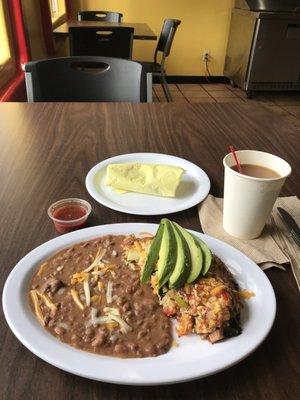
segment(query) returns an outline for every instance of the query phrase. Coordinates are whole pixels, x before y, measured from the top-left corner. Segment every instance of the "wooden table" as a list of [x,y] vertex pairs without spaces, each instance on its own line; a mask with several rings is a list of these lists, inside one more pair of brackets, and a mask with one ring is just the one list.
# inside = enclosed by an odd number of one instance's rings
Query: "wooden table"
[[130,27],[134,28],[134,39],[143,40],[157,40],[157,36],[155,34],[146,23],[126,23],[93,21],[86,21],[68,20],[53,30],[53,33],[56,34],[69,35],[69,27],[100,27],[98,28],[105,27]]
[[[299,194],[299,133],[274,114],[261,107],[233,104],[136,104],[48,103],[17,104],[1,103],[0,108],[0,201],[1,207],[0,222],[0,240],[1,290],[9,273],[18,260],[33,248],[55,236],[52,224],[47,216],[47,207],[55,200],[68,197],[81,197],[91,202],[93,209],[90,225],[123,222],[158,222],[161,217],[147,217],[122,214],[101,206],[91,199],[85,188],[84,181],[87,171],[100,160],[122,153],[147,151],[167,153],[185,158],[201,166],[211,178],[213,195],[222,196],[223,174],[222,159],[229,143],[234,143],[237,148],[249,148],[268,151],[279,154],[293,166],[294,172],[288,180],[282,194],[286,195]],[[214,376],[183,384],[155,387],[126,387],[91,381],[64,372],[42,361],[31,353],[16,339],[7,326],[1,309],[0,331],[1,339],[0,362],[1,366],[0,385],[2,398],[6,400],[46,399],[115,399],[193,399],[292,400],[300,398],[299,362],[300,354],[300,322],[299,293],[290,269],[286,271],[272,270],[266,272],[275,290],[278,303],[277,315],[273,329],[263,344],[250,356],[235,366]],[[201,230],[196,207],[171,216],[185,227]]]

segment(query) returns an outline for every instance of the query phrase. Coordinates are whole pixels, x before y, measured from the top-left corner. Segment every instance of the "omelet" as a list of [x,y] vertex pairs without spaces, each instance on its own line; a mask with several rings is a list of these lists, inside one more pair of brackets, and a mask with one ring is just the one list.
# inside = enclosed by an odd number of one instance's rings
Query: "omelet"
[[169,197],[175,197],[177,189],[179,185],[181,177],[184,172],[183,169],[175,166],[156,164],[126,163],[121,163],[119,164],[111,164],[107,166],[106,185],[111,187],[121,194],[127,191],[141,193],[158,196]]

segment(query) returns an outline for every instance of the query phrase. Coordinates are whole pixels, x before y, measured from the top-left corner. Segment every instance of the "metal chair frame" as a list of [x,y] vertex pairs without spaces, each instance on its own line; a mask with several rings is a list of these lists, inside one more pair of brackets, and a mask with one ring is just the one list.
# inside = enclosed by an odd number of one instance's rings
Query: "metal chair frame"
[[[162,87],[166,98],[168,102],[172,102],[172,97],[168,85],[166,78],[165,65],[166,58],[169,56],[172,44],[177,28],[181,22],[180,20],[170,20],[166,19],[164,23],[161,33],[161,35],[156,48],[154,55],[154,65],[160,66],[160,71],[151,73],[154,76],[158,76],[161,82]],[[162,35],[163,35],[164,25],[169,21],[173,21],[175,25],[171,27],[168,37],[166,41],[163,49],[161,49],[160,44],[161,40],[163,40]],[[162,54],[161,60],[162,61],[158,62],[158,54],[160,51]]]

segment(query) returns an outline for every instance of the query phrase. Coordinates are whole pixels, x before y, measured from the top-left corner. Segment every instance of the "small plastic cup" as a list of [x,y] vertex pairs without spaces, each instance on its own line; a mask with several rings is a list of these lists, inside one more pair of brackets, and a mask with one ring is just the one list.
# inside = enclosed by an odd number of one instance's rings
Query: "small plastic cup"
[[48,215],[53,222],[55,227],[56,231],[60,233],[65,233],[73,231],[81,228],[86,225],[88,217],[91,212],[91,205],[86,201],[81,199],[75,198],[69,198],[60,200],[52,204],[48,209]]

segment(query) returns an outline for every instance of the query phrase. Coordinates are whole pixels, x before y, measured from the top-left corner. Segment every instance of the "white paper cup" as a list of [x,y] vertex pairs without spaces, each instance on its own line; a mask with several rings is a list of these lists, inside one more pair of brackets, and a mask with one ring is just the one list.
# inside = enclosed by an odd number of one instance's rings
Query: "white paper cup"
[[249,150],[241,150],[236,152],[238,158],[241,164],[249,164],[261,166],[272,169],[280,175],[280,177],[274,178],[258,178],[240,174],[230,167],[237,165],[231,153],[227,154],[222,161],[225,168],[224,189],[223,224],[224,230],[232,236],[242,239],[253,239],[259,237],[270,214],[276,199],[287,177],[291,172],[291,166],[281,158],[271,154],[259,151]]

